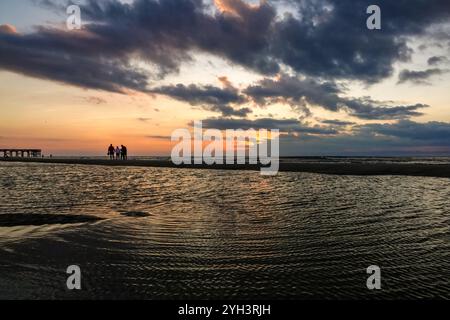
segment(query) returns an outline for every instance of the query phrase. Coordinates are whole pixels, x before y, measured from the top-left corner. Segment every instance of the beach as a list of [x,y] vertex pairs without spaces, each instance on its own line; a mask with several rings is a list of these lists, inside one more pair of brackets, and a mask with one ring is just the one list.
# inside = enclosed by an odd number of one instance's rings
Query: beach
[[[369,162],[365,161],[351,162],[344,161],[340,162],[323,162],[319,161],[303,162],[299,162],[285,161],[281,160],[279,172],[303,172],[338,175],[357,175],[361,176],[380,175],[400,175],[413,176],[436,177],[450,178],[450,164],[446,163],[419,163],[397,162]],[[242,164],[206,165],[207,164],[199,165],[175,165],[169,160],[134,160],[132,159],[125,161],[102,159],[74,158],[0,158],[0,161],[11,162],[41,163],[52,164],[89,165],[112,166],[145,167],[154,167],[196,169],[235,170],[260,170],[261,165]]]
[[[0,161],[0,260],[0,298],[9,299],[319,299],[411,299],[450,298],[448,273],[450,266],[447,256],[450,246],[448,238],[449,227],[448,194],[450,180],[446,178],[386,175],[380,176],[332,175],[301,172],[280,172],[275,176],[263,176],[252,170],[204,170],[143,166],[141,162],[130,162],[137,166],[125,166],[121,162],[115,167],[100,164],[109,162],[90,161],[87,165],[72,163],[53,163]],[[376,265],[382,269],[382,290],[371,291],[366,288],[367,266]],[[81,290],[66,290],[66,268],[71,265],[78,265],[82,272]]]

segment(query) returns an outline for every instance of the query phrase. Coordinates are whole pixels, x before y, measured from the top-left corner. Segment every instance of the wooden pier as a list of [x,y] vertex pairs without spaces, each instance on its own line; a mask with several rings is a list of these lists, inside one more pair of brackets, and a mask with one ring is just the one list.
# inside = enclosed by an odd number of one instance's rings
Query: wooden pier
[[0,156],[2,156],[5,158],[19,157],[23,158],[25,157],[32,158],[36,158],[41,157],[42,151],[41,149],[0,149]]

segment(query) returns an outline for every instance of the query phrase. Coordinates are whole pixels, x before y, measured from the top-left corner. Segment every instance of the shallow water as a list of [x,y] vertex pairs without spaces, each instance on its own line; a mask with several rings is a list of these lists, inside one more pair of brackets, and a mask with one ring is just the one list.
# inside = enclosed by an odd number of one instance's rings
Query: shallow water
[[[184,169],[0,163],[0,215],[11,215],[0,229],[0,298],[141,298],[150,299],[173,298],[301,298],[351,299],[356,298],[450,298],[450,179],[399,176],[367,177],[333,176],[304,173],[280,173],[274,177],[265,177],[254,171],[191,170]],[[66,267],[73,264],[79,265],[82,272],[82,291],[66,290]],[[366,267],[377,264],[382,269],[382,290],[371,291],[366,288]],[[102,220],[92,221],[82,216],[98,217]]]

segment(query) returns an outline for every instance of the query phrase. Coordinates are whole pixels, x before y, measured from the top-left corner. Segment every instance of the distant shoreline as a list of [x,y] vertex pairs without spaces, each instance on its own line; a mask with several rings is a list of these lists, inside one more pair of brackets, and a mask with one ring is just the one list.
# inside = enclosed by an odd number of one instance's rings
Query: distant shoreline
[[[426,164],[394,163],[311,163],[281,162],[279,172],[302,172],[337,175],[357,175],[361,176],[384,175],[397,175],[414,176],[435,177],[450,178],[450,164]],[[116,166],[145,167],[178,168],[201,169],[232,170],[260,170],[261,165],[252,165],[248,164],[242,165],[182,165],[178,166],[167,160],[132,160],[122,161],[95,159],[86,159],[38,158],[0,158],[0,161],[5,162],[41,163],[52,164],[85,165]]]

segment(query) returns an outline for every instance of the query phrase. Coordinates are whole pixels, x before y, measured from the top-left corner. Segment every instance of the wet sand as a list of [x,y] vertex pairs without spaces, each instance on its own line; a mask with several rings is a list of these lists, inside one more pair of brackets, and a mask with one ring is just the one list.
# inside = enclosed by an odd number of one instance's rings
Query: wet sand
[[[91,299],[206,300],[211,299],[236,300],[299,299],[303,300],[450,299],[449,221],[450,217],[448,194],[450,180],[446,178],[399,176],[336,176],[324,174],[281,173],[275,177],[263,177],[256,171],[191,170],[144,167],[125,167],[20,163],[0,163],[0,190],[3,196],[0,202],[0,299]],[[382,290],[368,290],[366,286],[366,267],[374,264],[382,266]],[[82,290],[67,290],[67,267],[74,264],[80,266],[82,273]],[[341,162],[373,162],[365,159],[329,159]],[[299,161],[321,161],[314,159],[299,159]]]
[[[374,175],[397,175],[416,176],[439,177],[450,178],[450,165],[444,164],[395,163],[319,163],[285,162],[281,161],[279,171],[284,172],[304,172],[324,174],[343,175],[359,175],[363,176]],[[0,159],[0,161],[13,162],[43,163],[50,164],[89,165],[114,166],[153,167],[203,169],[234,170],[260,170],[261,165],[252,165],[248,164],[240,165],[181,165],[177,166],[170,161],[164,160],[134,160],[120,161],[104,159],[90,159],[36,158],[8,158],[6,159]]]
[[22,214],[18,213],[10,214],[3,214],[3,212],[0,216],[0,227],[28,226],[37,226],[53,224],[72,224],[81,223],[96,222],[103,219],[89,215],[78,215],[56,214]]

